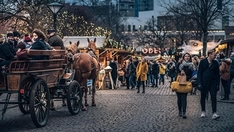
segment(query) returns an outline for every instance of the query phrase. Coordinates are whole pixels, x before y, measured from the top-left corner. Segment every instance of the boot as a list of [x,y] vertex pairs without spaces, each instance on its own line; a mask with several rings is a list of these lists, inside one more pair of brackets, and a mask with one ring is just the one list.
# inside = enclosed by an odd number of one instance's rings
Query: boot
[[137,91],[138,89],[137,93],[139,93],[140,89],[140,87],[137,87]]
[[186,112],[183,112],[182,117],[184,119],[188,118],[186,116]]
[[143,92],[141,93],[145,93],[145,87],[143,87]]

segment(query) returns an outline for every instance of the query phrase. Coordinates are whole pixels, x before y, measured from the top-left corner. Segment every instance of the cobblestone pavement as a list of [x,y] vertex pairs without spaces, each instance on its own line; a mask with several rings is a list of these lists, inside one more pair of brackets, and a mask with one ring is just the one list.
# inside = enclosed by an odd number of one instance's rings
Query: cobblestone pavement
[[[99,90],[96,94],[96,107],[89,106],[87,111],[82,111],[77,115],[71,115],[68,111],[67,107],[62,107],[60,102],[56,102],[56,111],[51,111],[50,114],[49,120],[46,126],[42,128],[36,128],[32,123],[30,115],[23,115],[17,107],[8,109],[4,117],[4,120],[0,121],[0,132],[11,131],[38,132],[52,131],[50,132],[61,132],[65,131],[72,132],[234,132],[234,89],[233,89],[230,97],[230,101],[218,101],[217,108],[218,106],[218,113],[222,117],[218,120],[211,120],[211,103],[209,99],[206,104],[207,112],[207,118],[200,118],[200,114],[199,91],[197,95],[188,95],[187,114],[187,119],[178,118],[178,112],[176,102],[177,99],[175,93],[170,91],[168,80],[166,79],[166,85],[161,85],[157,88],[146,87],[146,93],[137,93],[136,89],[132,90],[126,90],[125,86],[115,90]],[[91,105],[91,94],[88,99]]]

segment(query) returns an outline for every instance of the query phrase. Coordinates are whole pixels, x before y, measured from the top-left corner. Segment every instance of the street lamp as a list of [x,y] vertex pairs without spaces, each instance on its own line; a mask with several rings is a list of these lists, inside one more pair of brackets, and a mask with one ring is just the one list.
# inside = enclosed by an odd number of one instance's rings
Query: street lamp
[[57,2],[53,2],[53,3],[47,5],[49,9],[50,9],[53,14],[54,24],[54,28],[56,32],[56,23],[57,13],[62,9],[63,5]]

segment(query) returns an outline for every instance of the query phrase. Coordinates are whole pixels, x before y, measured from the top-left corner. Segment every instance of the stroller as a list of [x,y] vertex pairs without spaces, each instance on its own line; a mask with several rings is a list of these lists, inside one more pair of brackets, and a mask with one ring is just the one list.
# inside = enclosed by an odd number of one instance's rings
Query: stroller
[[196,93],[198,85],[197,78],[197,74],[195,74],[191,79],[192,86],[193,88],[191,92],[190,91],[190,95],[196,95]]

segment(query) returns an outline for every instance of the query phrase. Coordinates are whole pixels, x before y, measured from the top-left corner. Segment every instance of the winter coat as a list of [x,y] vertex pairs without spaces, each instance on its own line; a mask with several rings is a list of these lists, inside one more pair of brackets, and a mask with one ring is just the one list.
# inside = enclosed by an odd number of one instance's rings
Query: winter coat
[[159,66],[155,61],[154,64],[152,66],[152,74],[154,75],[158,75],[159,73]]
[[180,73],[182,70],[185,72],[186,76],[186,80],[189,81],[192,77],[194,66],[192,62],[186,62],[184,59],[181,64],[180,62],[179,69]]
[[163,64],[159,64],[159,74],[165,74],[166,72],[166,66]]
[[13,45],[11,45],[7,42],[5,42],[1,45],[0,50],[0,58],[7,60],[11,60],[14,59],[14,56],[16,53],[12,46]]
[[116,62],[110,62],[109,66],[112,68],[111,74],[112,76],[112,78],[117,78],[118,74],[118,68],[117,70],[118,67]]
[[231,56],[230,58],[232,61],[230,73],[232,75],[234,75],[234,56]]
[[167,67],[168,71],[168,76],[171,77],[175,77],[176,75],[176,66],[174,62],[171,62],[167,65],[168,69]]
[[214,89],[214,90],[218,91],[218,89],[217,89],[220,84],[220,77],[219,64],[216,60],[212,60],[212,61],[213,62],[209,63],[207,58],[206,58],[202,60],[201,60],[200,64],[199,64],[197,76],[198,84],[199,85],[203,86],[204,90],[204,92],[207,92],[208,90],[208,86],[209,88],[211,84]]
[[[47,50],[46,43],[44,41],[37,39],[35,39],[37,40],[33,43],[31,48],[29,49],[32,50]],[[33,56],[32,59],[35,60],[45,60],[49,58],[48,56],[41,55],[39,56]]]
[[53,36],[49,37],[48,44],[49,42],[49,45],[53,47],[54,46],[59,46],[62,48],[60,49],[65,49],[64,44],[61,38],[55,34]]
[[138,64],[136,70],[136,78],[138,81],[139,77],[141,81],[146,81],[147,79],[148,67],[147,62],[141,62],[139,63]]
[[231,62],[225,60],[223,61],[222,62],[219,68],[220,70],[220,78],[224,80],[229,80],[230,76],[230,74]]

